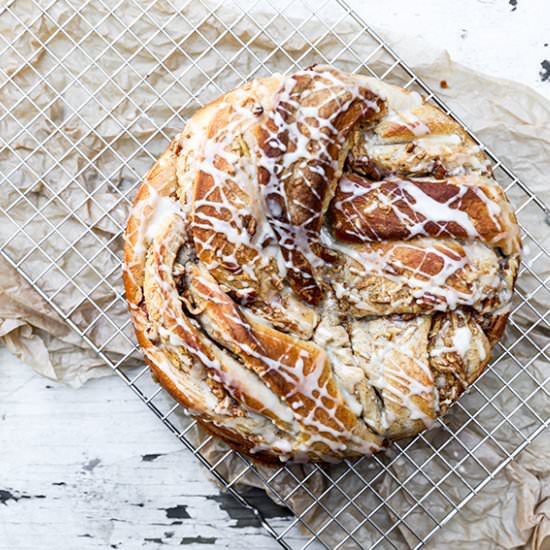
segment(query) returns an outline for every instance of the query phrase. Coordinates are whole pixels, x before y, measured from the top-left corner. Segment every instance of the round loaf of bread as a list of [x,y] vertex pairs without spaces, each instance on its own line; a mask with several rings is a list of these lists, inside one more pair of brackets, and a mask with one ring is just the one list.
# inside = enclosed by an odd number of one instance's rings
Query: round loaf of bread
[[136,335],[155,377],[203,426],[239,450],[260,460],[335,461],[376,452],[393,440],[411,436],[429,427],[484,370],[505,327],[519,262],[521,244],[515,215],[482,150],[459,124],[418,94],[367,77],[348,74],[327,66],[315,66],[288,76],[276,75],[246,83],[199,110],[150,170],[136,196],[126,230],[124,284]]

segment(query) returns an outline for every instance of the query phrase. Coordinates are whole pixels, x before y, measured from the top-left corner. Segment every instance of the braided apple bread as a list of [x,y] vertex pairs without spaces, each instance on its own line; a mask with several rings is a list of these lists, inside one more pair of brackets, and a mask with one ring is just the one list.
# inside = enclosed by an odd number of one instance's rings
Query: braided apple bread
[[367,77],[347,74],[326,66],[315,66],[289,76],[278,75],[245,83],[197,112],[148,173],[136,197],[125,234],[125,289],[138,340],[156,378],[202,425],[238,449],[261,460],[333,461],[375,452],[392,440],[410,436],[429,427],[481,373],[504,329],[519,262],[520,242],[517,221],[504,193],[493,178],[488,159],[459,124],[416,94]]

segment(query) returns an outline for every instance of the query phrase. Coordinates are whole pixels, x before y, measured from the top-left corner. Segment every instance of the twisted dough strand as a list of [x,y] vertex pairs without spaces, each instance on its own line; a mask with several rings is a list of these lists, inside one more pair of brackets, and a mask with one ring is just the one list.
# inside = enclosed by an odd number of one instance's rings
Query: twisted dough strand
[[410,436],[430,426],[482,372],[505,325],[518,266],[521,245],[515,216],[501,188],[495,183],[486,156],[457,123],[415,94],[366,77],[343,73],[331,67],[316,66],[285,77],[278,75],[249,82],[198,111],[153,167],[138,192],[126,230],[124,283],[139,343],[156,378],[209,430],[259,460],[333,461],[375,452],[390,440]]

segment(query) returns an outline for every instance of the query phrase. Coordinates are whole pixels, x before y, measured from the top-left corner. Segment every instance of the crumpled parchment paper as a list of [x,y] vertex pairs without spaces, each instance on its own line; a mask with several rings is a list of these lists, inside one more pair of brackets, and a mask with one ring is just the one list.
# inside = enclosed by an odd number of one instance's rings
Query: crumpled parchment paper
[[[127,4],[114,21],[104,5],[92,3],[75,17],[76,3],[57,3],[37,19],[30,0],[19,0],[0,17],[0,35],[10,38],[19,35],[25,23],[30,26],[2,60],[3,105],[14,115],[0,120],[0,132],[7,145],[0,146],[0,170],[6,177],[0,188],[0,236],[14,262],[24,258],[22,268],[49,297],[56,291],[55,304],[113,360],[130,366],[140,364],[140,355],[134,348],[120,281],[120,230],[127,216],[131,199],[142,175],[196,107],[239,83],[240,78],[288,68],[290,59],[300,59],[301,65],[337,57],[337,66],[351,71],[372,49],[372,44],[351,19],[340,22],[337,37],[312,20],[302,24],[300,33],[290,33],[289,22],[300,16],[298,8],[287,21],[275,20],[265,6],[255,10],[255,20],[270,29],[260,34],[237,6],[224,5],[207,14],[208,2],[187,5],[158,1],[144,18],[139,6]],[[546,179],[550,169],[550,102],[524,86],[474,72],[453,62],[445,52],[428,51],[416,41],[388,32],[383,35],[464,121],[524,180],[543,202],[550,205],[550,189]],[[432,548],[550,548],[550,440],[544,432],[456,515],[426,545]],[[0,258],[0,341],[42,375],[78,387],[91,378],[112,374],[112,370],[8,262]],[[517,361],[530,362],[534,352],[533,344],[548,345],[549,324],[539,320],[550,305],[549,295],[541,281],[550,275],[548,259],[528,236],[525,241],[524,271],[518,283],[518,291],[529,298],[529,306],[518,309],[506,338],[507,347],[520,337],[517,326],[530,333],[514,350],[515,359],[506,358],[497,366],[504,377]],[[274,500],[300,478],[314,495],[326,491],[325,505],[334,511],[347,503],[331,483],[345,467],[329,467],[325,477],[309,476],[308,466],[291,466],[294,477],[263,466],[257,470],[272,480]],[[550,249],[550,224],[545,214],[516,185],[508,192],[531,236]],[[473,484],[484,479],[505,457],[505,449],[485,442],[473,464],[465,463],[460,474]],[[309,509],[312,500],[301,489],[286,502],[314,528],[319,529],[327,518],[319,504]],[[407,479],[411,465],[399,460],[375,484],[380,496],[391,496],[397,480]],[[374,509],[380,500],[369,492],[357,497],[357,509],[350,507],[338,519],[349,530],[363,517],[359,511]],[[524,395],[548,376],[547,355],[530,364],[531,376],[516,387]],[[398,499],[390,500],[393,512],[383,509],[377,525],[388,528],[394,515],[406,513],[413,505],[402,490]],[[356,531],[356,542],[348,541],[342,548],[367,546],[378,538],[376,529]],[[362,485],[355,475],[346,475],[337,484],[352,497]],[[402,525],[394,542],[400,547],[415,546],[419,540]],[[462,431],[467,448],[474,448],[484,435],[481,427]],[[464,419],[455,406],[445,422],[450,430],[459,430]],[[460,480],[451,478],[443,487],[447,495],[461,499]],[[330,548],[341,540],[334,525],[323,531],[322,539]],[[427,446],[411,449],[409,455],[419,462],[431,453]],[[237,458],[222,465],[228,476],[243,469]],[[381,74],[388,60],[374,56],[368,63]],[[548,399],[535,403],[543,419],[550,415]],[[223,444],[214,443],[205,452],[212,458],[225,451]],[[436,460],[428,465],[435,479],[446,468]],[[411,526],[426,521],[425,515],[412,513],[407,521]],[[471,405],[483,395],[473,392],[462,398]],[[240,483],[259,484],[257,476],[241,476]],[[515,416],[514,426],[527,426],[531,419]],[[230,33],[222,34],[222,21],[234,23]],[[422,480],[416,475],[411,491],[421,490]],[[433,491],[429,504],[437,508],[438,491]],[[446,434],[430,432],[434,445]],[[369,480],[369,462],[358,474]],[[122,24],[131,24],[132,32],[121,33]],[[216,41],[217,53],[208,49],[208,42]],[[510,396],[502,392],[494,407]],[[234,55],[245,42],[248,51]],[[513,427],[504,425],[513,441]],[[354,46],[342,49],[342,40]],[[491,393],[491,381],[482,390]],[[73,44],[85,36],[80,48]]]

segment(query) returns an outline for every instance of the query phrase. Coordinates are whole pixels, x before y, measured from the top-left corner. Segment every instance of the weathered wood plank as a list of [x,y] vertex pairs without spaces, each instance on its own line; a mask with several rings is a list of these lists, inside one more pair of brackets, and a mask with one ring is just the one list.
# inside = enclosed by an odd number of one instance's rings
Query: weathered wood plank
[[[263,529],[252,513],[238,505],[233,498],[222,493],[193,457],[116,377],[90,382],[77,391],[38,377],[4,350],[0,350],[0,505],[0,550],[61,549],[77,548],[81,550],[112,548],[120,549],[182,547],[235,549],[245,547],[268,550],[280,547]],[[283,514],[285,510],[270,504],[267,509],[270,515]]]

